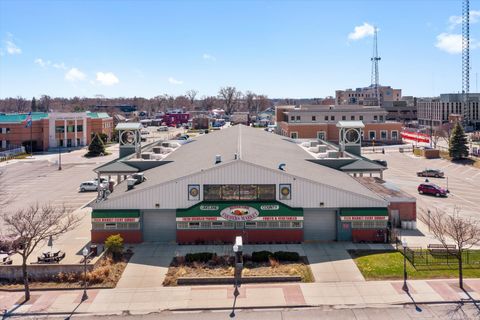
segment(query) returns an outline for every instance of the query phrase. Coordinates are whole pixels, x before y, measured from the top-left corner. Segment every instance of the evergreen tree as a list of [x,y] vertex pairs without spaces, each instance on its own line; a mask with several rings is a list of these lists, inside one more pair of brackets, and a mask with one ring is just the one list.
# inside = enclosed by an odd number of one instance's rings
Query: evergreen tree
[[468,153],[467,138],[465,134],[464,130],[461,124],[457,122],[451,133],[449,147],[449,153],[450,157],[454,160],[462,159],[463,158],[468,157]]
[[98,134],[94,133],[90,144],[88,149],[89,151],[87,155],[93,157],[99,156],[101,154],[105,154],[105,147],[102,140],[99,136]]
[[31,110],[32,112],[36,112],[37,110],[37,106],[35,97],[32,98],[31,106]]

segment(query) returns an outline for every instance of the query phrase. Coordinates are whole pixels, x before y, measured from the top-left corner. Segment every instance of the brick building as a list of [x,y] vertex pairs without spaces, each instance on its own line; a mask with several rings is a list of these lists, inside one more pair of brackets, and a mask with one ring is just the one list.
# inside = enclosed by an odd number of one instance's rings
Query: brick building
[[[356,105],[377,106],[378,102],[376,96],[376,89],[372,86],[367,87],[352,89],[340,90],[336,90],[335,95],[336,105]],[[381,86],[378,88],[380,96],[380,103],[383,107],[384,101],[400,101],[402,96],[402,89],[394,89],[389,86]]]
[[367,143],[376,142],[386,144],[397,143],[401,143],[400,133],[402,128],[402,124],[398,122],[386,122],[387,111],[378,107],[356,106],[338,106],[306,105],[304,106],[280,106],[276,108],[277,133],[281,135],[296,139],[309,139],[316,138],[337,143],[339,140],[339,132],[336,126],[338,121],[362,121],[365,126],[362,141]]
[[26,128],[26,122],[27,114],[4,114],[0,115],[0,149],[7,149],[24,146],[29,150],[31,140],[32,142],[33,151],[44,151],[61,146],[67,148],[71,148],[85,146],[90,143],[92,133],[105,133],[110,140],[113,133],[113,118],[106,113],[85,112],[81,113],[32,113],[32,124],[31,128]]

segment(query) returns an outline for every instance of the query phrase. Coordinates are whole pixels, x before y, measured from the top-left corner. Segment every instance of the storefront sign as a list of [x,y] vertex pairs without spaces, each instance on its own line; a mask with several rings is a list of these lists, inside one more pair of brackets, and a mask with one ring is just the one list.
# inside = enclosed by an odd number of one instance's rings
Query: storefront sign
[[219,207],[216,205],[201,205],[200,208],[200,210],[205,211],[214,211],[219,210]]
[[253,220],[257,217],[259,216],[259,211],[256,209],[252,207],[248,206],[231,206],[224,209],[220,212],[220,216],[227,220],[234,221],[249,221]]
[[139,222],[139,218],[92,218],[92,222],[130,222]]
[[261,205],[260,208],[262,210],[268,211],[271,210],[279,210],[279,205]]
[[303,217],[299,216],[264,216],[266,217],[261,217],[254,220],[265,221],[303,221]]
[[224,219],[217,217],[184,217],[180,218],[176,218],[176,221],[179,222],[190,222],[207,221],[215,221],[224,220]]
[[388,216],[342,216],[339,218],[343,221],[388,221]]

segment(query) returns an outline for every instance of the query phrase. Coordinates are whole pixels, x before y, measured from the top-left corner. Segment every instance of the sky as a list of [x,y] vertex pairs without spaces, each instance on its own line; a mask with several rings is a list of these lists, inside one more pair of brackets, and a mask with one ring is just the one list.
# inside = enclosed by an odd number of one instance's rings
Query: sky
[[[244,92],[248,90],[274,98],[313,98],[335,95],[335,90],[361,87],[370,85],[374,25],[378,28],[380,84],[402,89],[403,95],[430,96],[461,91],[461,0],[374,0],[246,1],[236,0],[156,1],[152,0],[120,1],[85,0],[81,1],[0,0],[0,98],[22,96],[28,99],[46,94],[55,97],[93,97],[101,94],[107,97],[154,97],[162,94],[179,95],[191,89],[198,91],[198,97],[216,95],[220,87],[233,86]],[[476,74],[480,72],[480,0],[471,0],[471,93],[479,90]]]

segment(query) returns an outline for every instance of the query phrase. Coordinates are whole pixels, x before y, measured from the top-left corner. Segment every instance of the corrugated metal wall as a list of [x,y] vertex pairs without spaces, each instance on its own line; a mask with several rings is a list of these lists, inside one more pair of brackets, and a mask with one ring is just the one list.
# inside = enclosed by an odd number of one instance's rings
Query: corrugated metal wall
[[[166,209],[187,208],[199,202],[197,201],[189,201],[187,190],[189,184],[199,184],[202,188],[202,184],[277,184],[277,200],[291,207],[310,208],[381,207],[386,207],[386,201],[357,194],[289,175],[285,172],[261,167],[241,161],[235,161],[230,163],[156,186],[136,191],[129,191],[125,196],[96,204],[94,208],[117,209]],[[292,187],[292,200],[278,200],[278,186],[282,183],[290,183]],[[203,188],[201,190],[201,201],[203,198]]]

